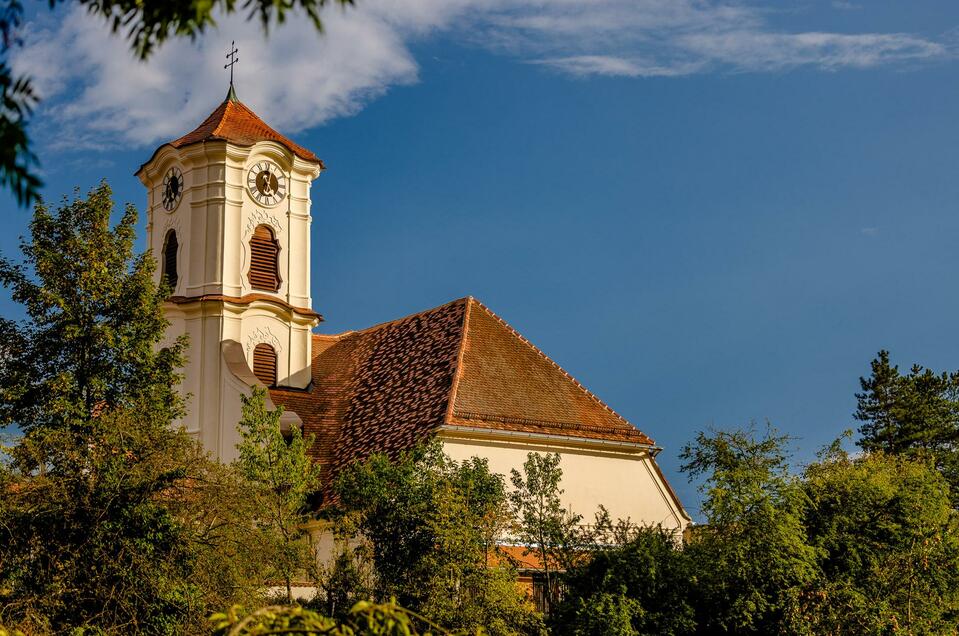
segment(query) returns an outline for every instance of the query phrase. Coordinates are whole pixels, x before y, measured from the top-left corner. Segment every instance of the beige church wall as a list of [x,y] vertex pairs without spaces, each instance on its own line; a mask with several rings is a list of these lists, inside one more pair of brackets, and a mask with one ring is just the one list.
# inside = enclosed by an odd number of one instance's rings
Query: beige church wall
[[[487,458],[491,471],[505,476],[510,491],[509,477],[511,469],[521,470],[529,452],[557,452],[561,456],[563,503],[571,510],[582,515],[585,523],[591,523],[600,504],[605,506],[614,520],[628,518],[636,524],[661,524],[664,528],[680,532],[689,524],[689,520],[672,500],[665,485],[652,465],[652,459],[646,451],[628,452],[617,450],[582,449],[565,446],[445,436],[440,437],[446,454],[458,462],[474,457]],[[339,550],[327,523],[318,521],[310,524],[308,529],[320,564],[329,564]]]
[[243,311],[242,321],[230,323],[224,331],[223,338],[232,338],[244,345],[248,362],[252,368],[253,350],[257,344],[264,343],[271,345],[277,355],[277,385],[282,386],[293,386],[299,388],[305,388],[311,380],[311,326],[309,322],[301,320],[299,325],[291,319],[290,312],[266,303],[253,303]]
[[[199,439],[206,449],[222,461],[229,462],[237,457],[236,444],[241,440],[236,427],[241,417],[241,396],[250,395],[252,385],[264,386],[252,375],[252,347],[263,338],[257,327],[248,330],[247,320],[217,312],[204,316],[199,304],[191,308],[196,311],[182,311],[181,306],[167,305],[167,315],[170,325],[161,346],[168,345],[181,335],[187,335],[189,339],[183,381],[179,389],[185,402],[186,416],[175,423]],[[296,413],[286,412],[281,419],[281,427],[301,426],[302,422]],[[259,330],[269,326],[286,326],[274,317],[266,317],[269,321],[261,320]],[[224,351],[228,342],[233,345],[232,358]],[[308,339],[310,331],[306,326],[302,331]],[[276,408],[268,397],[268,408]]]
[[[221,141],[209,141],[179,149],[163,145],[138,174],[147,189],[147,242],[159,264],[168,230],[176,231],[178,242],[177,265],[178,280],[172,295],[182,297],[221,296],[237,298],[260,293],[296,307],[310,308],[310,183],[320,173],[319,165],[299,159],[280,144],[265,141],[248,148]],[[250,372],[253,348],[262,341],[272,345],[277,354],[277,384],[305,388],[311,380],[312,316],[294,313],[281,305],[261,300],[241,304],[214,299],[184,304],[167,303],[165,310],[170,323],[166,341],[185,334],[190,338],[181,390],[188,411],[180,424],[224,462],[234,458],[242,394],[249,394],[250,384],[259,383]],[[250,236],[260,223],[269,225],[280,245],[278,265],[282,285],[276,293],[252,288],[248,281]],[[276,163],[287,176],[287,196],[274,207],[261,206],[251,197],[246,185],[249,168],[263,159]],[[182,171],[185,189],[177,208],[168,212],[162,205],[164,176],[173,165]],[[227,341],[234,341],[242,354],[242,371],[228,369],[220,347]],[[284,426],[295,425],[292,414],[285,416]],[[153,280],[159,282],[162,270],[158,267]]]
[[[271,228],[280,246],[278,267],[281,283],[275,294],[277,298],[297,307],[310,307],[310,186],[320,169],[314,164],[300,160],[278,143],[261,142],[249,148],[222,142],[208,142],[177,150],[168,146],[161,149],[140,175],[148,190],[148,244],[159,258],[167,231],[175,228],[180,244],[178,259],[180,279],[174,294],[186,296],[217,294],[238,297],[253,293],[274,293],[253,288],[248,281],[250,236],[257,225],[264,224]],[[253,200],[247,188],[247,173],[259,161],[270,161],[278,166],[287,177],[287,196],[275,206],[264,206]],[[163,178],[172,165],[183,172],[185,191],[176,209],[169,212],[162,207]]]
[[521,470],[529,452],[558,452],[561,457],[563,502],[570,510],[583,516],[586,523],[591,522],[599,504],[605,506],[613,519],[627,519],[640,524],[661,524],[667,529],[682,530],[689,522],[672,500],[665,485],[652,465],[652,460],[645,450],[638,452],[607,451],[530,443],[461,438],[443,436],[444,451],[458,462],[475,456],[486,458],[492,471],[504,475],[508,483],[511,469]]

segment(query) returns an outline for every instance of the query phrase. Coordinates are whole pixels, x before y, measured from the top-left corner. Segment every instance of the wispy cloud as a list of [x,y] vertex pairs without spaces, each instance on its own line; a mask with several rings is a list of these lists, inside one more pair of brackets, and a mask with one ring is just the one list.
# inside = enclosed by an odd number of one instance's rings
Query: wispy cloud
[[611,76],[640,77],[673,76],[686,75],[697,71],[702,66],[694,62],[684,65],[660,65],[636,58],[632,59],[605,55],[578,55],[573,56],[533,60],[532,63],[546,66],[573,76],[588,76],[592,75]]
[[[16,69],[33,75],[46,102],[41,117],[49,142],[67,146],[108,147],[119,143],[144,145],[171,138],[199,122],[225,92],[222,56],[233,38],[241,44],[238,84],[241,98],[271,123],[291,133],[355,112],[393,87],[418,81],[418,66],[409,46],[416,41],[443,31],[461,41],[571,76],[667,77],[712,72],[777,72],[800,66],[835,71],[945,59],[951,52],[942,42],[906,33],[837,33],[825,31],[788,32],[771,27],[764,12],[741,4],[704,0],[365,0],[352,9],[330,8],[325,14],[326,32],[319,36],[305,20],[291,20],[264,38],[258,24],[231,15],[195,43],[178,42],[161,48],[146,65],[133,60],[123,39],[108,36],[106,26],[76,5],[65,7],[24,32],[25,45],[12,59]],[[72,52],[70,65],[49,64],[65,50]]]
[[860,229],[860,234],[869,237],[874,237],[879,235],[879,227],[864,227]]

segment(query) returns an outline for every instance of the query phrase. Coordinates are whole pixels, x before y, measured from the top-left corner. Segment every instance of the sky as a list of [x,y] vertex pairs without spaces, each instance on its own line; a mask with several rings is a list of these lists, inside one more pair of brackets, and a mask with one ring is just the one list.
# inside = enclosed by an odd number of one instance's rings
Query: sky
[[[119,202],[145,206],[146,192],[132,174],[160,144],[191,130],[224,99],[229,79],[222,66],[231,40],[238,42],[238,96],[268,123],[318,154],[328,166],[312,189],[313,306],[326,317],[323,333],[362,328],[470,295],[476,296],[663,448],[658,461],[696,519],[700,496],[679,470],[679,452],[700,430],[770,423],[791,436],[798,465],[855,423],[855,392],[878,349],[888,349],[899,365],[959,369],[956,329],[959,220],[959,5],[947,1],[819,0],[779,3],[696,0],[360,0],[356,9],[327,8],[323,35],[298,18],[264,36],[258,24],[228,15],[199,40],[167,43],[145,64],[134,61],[125,42],[73,4],[33,6],[12,66],[33,76],[43,100],[31,124],[49,202],[108,179]],[[13,257],[30,214],[0,193],[7,231],[0,233],[0,252]],[[0,314],[17,315],[18,309],[3,297]]]

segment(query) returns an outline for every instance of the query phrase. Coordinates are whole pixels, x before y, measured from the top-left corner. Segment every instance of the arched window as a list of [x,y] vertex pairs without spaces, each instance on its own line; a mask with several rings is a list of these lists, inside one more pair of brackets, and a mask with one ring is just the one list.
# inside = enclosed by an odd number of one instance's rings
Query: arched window
[[176,287],[178,279],[177,266],[177,261],[178,241],[175,231],[171,229],[167,233],[164,242],[162,256],[162,277],[169,285],[172,292]]
[[275,351],[271,345],[264,343],[260,343],[255,346],[253,353],[253,373],[264,385],[271,387],[276,385],[277,365],[277,356]]
[[269,226],[261,225],[256,227],[250,242],[251,262],[250,260],[249,281],[252,288],[274,292],[279,289],[280,281],[278,266],[279,244]]

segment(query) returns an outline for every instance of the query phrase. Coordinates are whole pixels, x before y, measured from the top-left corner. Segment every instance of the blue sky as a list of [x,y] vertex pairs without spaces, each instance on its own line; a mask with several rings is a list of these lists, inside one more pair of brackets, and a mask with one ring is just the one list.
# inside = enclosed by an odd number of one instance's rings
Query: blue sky
[[[220,102],[228,84],[221,62],[230,38],[239,40],[239,97],[276,127],[320,155],[329,167],[313,187],[313,300],[328,332],[368,326],[469,294],[478,297],[664,448],[659,461],[695,515],[696,491],[678,471],[680,447],[706,426],[733,427],[767,419],[796,438],[797,460],[804,461],[853,423],[854,393],[876,350],[888,347],[897,363],[959,369],[956,332],[959,217],[959,79],[955,53],[959,7],[947,2],[804,2],[783,11],[778,4],[649,1],[568,3],[426,1],[362,3],[354,15],[331,15],[325,40],[296,25],[264,42],[253,27],[232,18],[196,43],[173,43],[145,67],[127,59],[122,41],[106,39],[101,26],[67,7],[34,15],[14,67],[34,73],[46,99],[33,124],[50,200],[108,178],[120,202],[145,203],[145,193],[132,173],[160,143],[191,129]],[[3,254],[13,254],[30,215],[2,197],[7,229],[0,237]],[[71,53],[69,66],[49,64],[58,46]],[[0,312],[17,311],[4,298]]]

